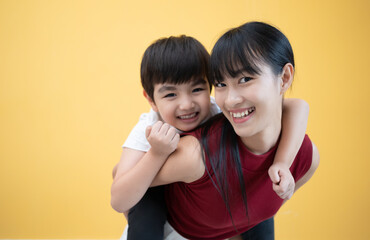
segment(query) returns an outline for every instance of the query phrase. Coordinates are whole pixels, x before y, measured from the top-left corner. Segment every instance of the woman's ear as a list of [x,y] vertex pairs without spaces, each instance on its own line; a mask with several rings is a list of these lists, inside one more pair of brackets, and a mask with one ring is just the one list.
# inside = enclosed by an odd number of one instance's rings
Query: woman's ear
[[281,94],[284,94],[286,91],[291,85],[293,80],[294,74],[294,68],[292,64],[291,63],[287,63],[283,68],[281,75]]
[[158,109],[153,99],[147,94],[145,90],[143,90],[143,94],[144,96],[147,100],[151,106],[152,108],[155,112],[158,112]]

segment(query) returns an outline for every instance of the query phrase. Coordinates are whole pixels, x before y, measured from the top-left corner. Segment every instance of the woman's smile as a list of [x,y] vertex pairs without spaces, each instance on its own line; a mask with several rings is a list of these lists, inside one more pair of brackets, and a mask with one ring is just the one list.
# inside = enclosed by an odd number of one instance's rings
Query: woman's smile
[[229,113],[234,123],[242,123],[247,121],[251,118],[255,111],[255,107],[251,107],[246,109],[230,110]]

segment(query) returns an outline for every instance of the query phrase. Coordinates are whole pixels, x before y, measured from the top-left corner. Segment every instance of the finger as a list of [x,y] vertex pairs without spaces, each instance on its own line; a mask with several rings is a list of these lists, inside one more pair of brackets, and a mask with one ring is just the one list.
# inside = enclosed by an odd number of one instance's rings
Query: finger
[[179,142],[180,137],[179,134],[176,134],[173,138],[169,140],[169,147],[172,151],[172,152],[176,150]]
[[279,185],[282,191],[284,192],[288,189],[289,185],[289,181],[288,180],[285,176],[286,175],[282,175],[280,179],[280,181]]
[[275,191],[275,192],[277,195],[279,197],[283,199],[284,199],[284,193],[280,191]]
[[289,191],[283,191],[279,186],[279,188],[276,192],[278,196],[282,199],[286,199],[289,195]]
[[148,138],[152,130],[152,126],[148,126],[146,129],[145,134],[146,138]]
[[152,126],[151,132],[154,133],[158,133],[160,130],[163,124],[163,122],[159,121],[158,121],[153,125]]
[[174,127],[170,127],[168,131],[167,130],[167,135],[171,140],[176,136],[177,132],[177,131]]
[[285,195],[284,198],[286,199],[290,199],[292,196],[294,192],[294,189],[295,185],[296,184],[293,183],[289,184],[289,185],[288,189],[284,195]]
[[290,186],[289,193],[287,199],[289,199],[293,196],[295,188],[295,183],[293,182]]
[[167,133],[171,126],[167,123],[164,123],[159,130],[159,134],[166,135],[167,135]]
[[283,194],[283,192],[281,188],[278,184],[273,183],[273,189],[279,197]]
[[175,136],[174,136],[172,141],[176,144],[176,148],[180,139],[180,135],[177,133],[176,132]]
[[287,192],[284,192],[279,196],[283,199],[287,199],[290,193],[290,191],[285,191]]
[[282,196],[288,192],[289,192],[289,184],[287,184],[287,181],[283,180],[281,181],[279,181],[281,182],[277,184],[273,184],[273,189],[277,194],[278,195],[281,197]]
[[287,199],[288,194],[284,194],[282,195],[278,196],[282,199]]
[[283,199],[287,199],[287,200],[291,198],[293,194],[293,190],[291,189],[288,190],[288,191],[281,195],[282,200]]
[[270,168],[268,172],[271,180],[272,182],[278,184],[280,181],[279,170],[274,168]]

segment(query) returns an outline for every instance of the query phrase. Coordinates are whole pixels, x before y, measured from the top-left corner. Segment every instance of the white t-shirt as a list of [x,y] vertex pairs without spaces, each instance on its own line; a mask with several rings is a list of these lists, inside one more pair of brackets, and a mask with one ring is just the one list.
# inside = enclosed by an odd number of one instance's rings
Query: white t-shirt
[[[131,131],[128,137],[122,146],[128,148],[141,151],[146,152],[150,149],[150,145],[146,138],[145,133],[147,127],[152,125],[158,121],[162,119],[161,118],[158,113],[151,109],[150,112],[141,114],[139,121]],[[211,104],[210,108],[210,112],[209,116],[205,121],[209,118],[221,112],[220,108],[219,108],[215,102],[214,96],[213,98],[211,95],[210,100]],[[182,132],[178,130],[179,134],[180,133]]]
[[[134,127],[131,131],[128,137],[122,146],[128,148],[141,151],[146,152],[150,149],[150,145],[146,138],[145,133],[147,127],[152,125],[158,121],[162,120],[159,114],[151,109],[150,112],[141,114],[139,121]],[[180,235],[180,234],[176,232],[168,222],[164,226],[164,240],[187,240]],[[208,117],[204,121],[208,120],[211,117],[221,112],[220,108],[216,105],[214,97],[211,96],[210,99],[211,106],[210,107],[210,113]],[[120,239],[121,240],[127,240],[127,231],[128,227],[127,225]],[[181,132],[179,129],[178,131],[180,134]]]

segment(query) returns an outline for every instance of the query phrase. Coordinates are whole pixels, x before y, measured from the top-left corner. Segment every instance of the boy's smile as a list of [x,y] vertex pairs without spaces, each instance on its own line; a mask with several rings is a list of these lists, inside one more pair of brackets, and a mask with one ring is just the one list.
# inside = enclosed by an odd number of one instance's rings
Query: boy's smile
[[186,83],[180,84],[168,84],[170,83],[156,84],[154,87],[154,101],[150,99],[146,94],[146,96],[154,111],[158,112],[163,121],[182,131],[191,131],[203,122],[208,117],[210,110],[210,91],[208,82],[201,78],[199,79],[193,79]]
[[178,116],[179,119],[185,122],[189,123],[197,120],[199,116],[199,112],[194,112],[192,113]]

